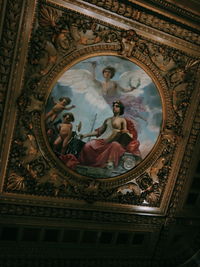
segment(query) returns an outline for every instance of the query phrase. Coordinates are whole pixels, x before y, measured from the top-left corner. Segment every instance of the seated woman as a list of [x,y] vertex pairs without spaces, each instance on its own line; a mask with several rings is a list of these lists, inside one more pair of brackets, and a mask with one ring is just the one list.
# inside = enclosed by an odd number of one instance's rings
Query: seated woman
[[[124,112],[124,104],[120,101],[114,101],[113,104],[113,116],[105,120],[102,126],[94,131],[90,133],[85,134],[81,136],[82,140],[84,138],[93,136],[100,137],[99,139],[94,139],[86,143],[83,148],[77,160],[77,164],[95,167],[107,168],[116,168],[118,165],[120,157],[126,152],[129,152],[138,157],[140,157],[139,145],[141,145],[137,139],[137,132],[132,121],[121,116]],[[68,167],[72,167],[69,160],[65,161],[63,156],[63,159]],[[73,161],[75,163],[74,159],[71,158]]]

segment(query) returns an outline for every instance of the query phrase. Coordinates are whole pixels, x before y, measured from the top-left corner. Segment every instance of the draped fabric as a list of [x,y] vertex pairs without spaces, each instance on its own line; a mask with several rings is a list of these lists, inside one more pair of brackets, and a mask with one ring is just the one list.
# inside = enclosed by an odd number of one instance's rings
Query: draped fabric
[[120,158],[124,153],[126,150],[117,142],[106,143],[103,139],[94,139],[87,143],[86,143],[81,152],[80,157],[79,159],[81,164],[84,165],[96,167],[106,167],[107,163],[109,162],[113,162],[114,166],[117,167]]
[[60,158],[66,165],[68,168],[75,169],[77,165],[82,165],[96,167],[100,167],[105,168],[108,162],[112,162],[114,165],[114,167],[117,167],[121,156],[126,152],[128,152],[134,155],[139,157],[141,156],[139,148],[140,143],[137,139],[137,132],[135,128],[134,123],[131,119],[125,118],[127,122],[127,129],[132,136],[132,139],[129,144],[125,147],[118,142],[114,141],[110,143],[106,143],[104,139],[94,139],[86,143],[83,148],[78,158],[71,154],[61,155]]
[[139,148],[140,144],[139,140],[137,140],[138,135],[133,122],[131,119],[127,118],[125,118],[127,123],[127,128],[129,132],[132,136],[132,140],[126,147],[126,151],[136,156],[141,157],[141,154]]

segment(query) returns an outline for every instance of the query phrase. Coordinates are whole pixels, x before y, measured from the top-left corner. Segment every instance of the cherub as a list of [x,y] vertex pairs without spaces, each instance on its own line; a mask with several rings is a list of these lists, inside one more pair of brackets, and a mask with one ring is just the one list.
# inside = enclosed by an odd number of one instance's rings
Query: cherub
[[74,121],[74,116],[73,114],[69,112],[70,113],[65,113],[63,116],[63,121],[59,126],[59,135],[55,141],[54,142],[54,148],[56,148],[62,143],[61,155],[62,154],[64,154],[66,150],[68,144],[71,138],[72,134],[72,123],[70,123]]
[[65,107],[65,106],[70,104],[71,103],[71,99],[68,97],[61,97],[59,100],[59,102],[54,102],[54,106],[53,107],[46,115],[45,120],[48,120],[50,117],[50,121],[53,122],[63,110],[70,110],[76,106],[74,105],[73,105],[69,107]]

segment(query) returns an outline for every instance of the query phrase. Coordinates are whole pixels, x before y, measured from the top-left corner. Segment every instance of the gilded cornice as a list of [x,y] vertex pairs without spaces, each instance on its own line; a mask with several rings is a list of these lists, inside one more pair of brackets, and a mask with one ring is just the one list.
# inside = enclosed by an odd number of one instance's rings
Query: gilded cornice
[[[2,29],[2,36],[0,60],[0,94],[1,129],[0,146],[0,184],[0,206],[1,224],[13,224],[21,229],[29,224],[33,227],[49,228],[58,227],[105,231],[110,230],[152,234],[149,244],[156,245],[150,249],[144,246],[139,247],[137,259],[130,254],[126,260],[126,266],[148,266],[178,266],[190,257],[199,247],[199,219],[179,217],[191,180],[189,174],[195,154],[200,138],[199,66],[200,60],[199,46],[200,42],[199,29],[194,29],[195,23],[199,22],[199,17],[162,0],[147,1],[156,8],[151,13],[145,1],[83,1],[73,0],[28,1],[8,0],[5,9],[5,17]],[[61,74],[75,64],[90,57],[103,55],[121,57],[134,63],[144,69],[155,83],[162,100],[163,122],[158,140],[154,148],[144,160],[131,171],[120,176],[106,179],[95,179],[77,174],[62,164],[55,155],[48,142],[44,122],[44,107],[52,88]],[[10,243],[3,247],[0,259],[0,265],[11,264],[18,266],[31,264],[46,266],[53,258],[57,264],[68,266],[75,263],[86,266],[90,261],[97,266],[105,265],[124,266],[124,256],[119,253],[120,263],[107,252],[107,257],[101,260],[90,255],[90,259],[76,258],[75,254],[66,259],[65,256],[60,258],[60,248],[49,250],[28,246],[23,243],[20,247]],[[95,32],[92,27],[86,30],[84,41],[73,38],[72,30],[62,39],[69,21],[75,21],[81,18],[82,24],[77,22],[75,29],[79,32],[83,24],[89,20],[105,30],[100,36],[87,43],[87,30]],[[171,242],[173,229],[177,226],[183,229],[194,228],[197,234],[193,241],[166,255],[166,248]],[[126,50],[122,38],[130,34],[130,29],[135,38]],[[46,31],[45,20],[41,21],[42,13],[52,18],[51,31]],[[170,14],[162,17],[161,7],[165,6]],[[121,195],[120,190],[125,189],[132,191],[129,195]],[[36,260],[31,257],[40,255]],[[144,259],[144,248],[147,253]],[[112,35],[112,43],[108,38]],[[192,20],[188,22],[190,15]],[[138,194],[138,188],[142,193]],[[63,20],[65,14],[67,19]]]
[[199,17],[199,11],[194,8],[197,6],[193,6],[193,5],[192,1],[191,1],[185,5],[181,3],[182,1],[176,2],[178,1],[172,1],[154,0],[146,1],[144,0],[140,1],[134,0],[130,0],[128,1],[139,5],[143,4],[143,6],[150,9],[151,11],[152,7],[154,7],[154,11],[167,17],[170,17],[176,21],[182,22],[184,24],[194,27],[194,25],[199,25],[200,18]]
[[[35,3],[33,1],[28,3],[24,1],[8,1],[5,9],[6,15],[3,26],[3,29],[1,47],[0,63],[1,67],[0,94],[1,94],[0,101],[0,118],[1,126],[0,130],[1,134],[0,139],[1,155],[0,153],[1,164],[3,167],[0,171],[1,175],[1,179],[3,179],[5,170],[7,165],[7,157],[5,151],[9,149],[12,134],[15,121],[16,112],[15,105],[15,101],[18,96],[20,90],[23,83],[23,78],[24,66],[26,61],[27,51],[29,44],[30,32],[32,28],[31,23],[33,18],[28,13],[28,9],[34,10]],[[7,115],[12,113],[12,116]]]
[[[147,38],[157,40],[174,47],[194,55],[199,56],[199,43],[200,45],[199,35],[193,31],[189,31],[181,26],[174,24],[170,21],[166,21],[159,17],[149,14],[134,7],[130,6],[130,7],[123,4],[122,12],[115,11],[121,7],[117,3],[116,10],[112,9],[110,4],[107,8],[102,6],[94,5],[89,3],[75,0],[72,4],[70,0],[51,0],[49,3],[55,4],[72,9],[87,15],[103,21],[108,23],[111,25],[114,23],[117,28],[127,29],[134,28],[138,33]],[[102,18],[106,17],[106,21]]]
[[[152,214],[167,215],[166,224],[172,223],[177,211],[177,204],[181,197],[190,163],[191,156],[197,140],[199,127],[198,88],[199,52],[197,42],[191,39],[187,41],[181,34],[183,29],[175,35],[169,32],[162,33],[166,22],[159,20],[160,28],[153,28],[151,24],[155,17],[131,6],[130,10],[124,3],[119,13],[119,5],[115,11],[112,5],[104,9],[81,1],[60,1],[38,1],[35,10],[35,2],[25,5],[21,15],[20,10],[20,5],[16,5],[20,20],[18,28],[19,37],[12,33],[16,37],[17,47],[13,41],[9,54],[5,42],[3,52],[3,59],[9,63],[14,59],[8,56],[15,55],[16,63],[11,76],[8,71],[4,85],[8,86],[7,98],[6,107],[8,114],[4,119],[4,129],[2,136],[2,162],[4,167],[1,171],[2,177],[2,199],[19,203],[24,202],[28,205],[40,205],[45,210],[45,206],[54,203],[57,208],[61,206],[67,208],[70,204],[84,214],[85,210],[96,209],[116,212],[135,212],[139,214],[148,213]],[[46,138],[42,112],[49,94],[59,75],[74,64],[89,57],[107,55],[123,57],[137,64],[147,72],[155,83],[161,96],[163,105],[163,123],[160,135],[155,147],[145,160],[132,171],[117,178],[99,179],[95,181],[90,177],[83,177],[64,167],[52,151]],[[100,37],[89,42],[80,43],[79,39],[73,38],[73,33],[71,29],[62,44],[63,30],[60,25],[66,29],[69,21],[80,21],[76,19],[81,18],[83,23],[89,20],[105,30]],[[136,40],[132,46],[125,50],[122,36],[129,36],[130,28]],[[123,186],[132,190],[131,197],[127,195],[121,197],[119,193]],[[46,30],[47,17],[53,19],[50,32]],[[7,206],[4,214],[11,214],[10,205]],[[136,195],[134,191],[136,187],[141,190],[142,194]],[[78,22],[75,29],[79,32],[82,25]],[[30,19],[28,13],[29,6],[33,12]],[[13,17],[8,17],[9,21],[12,26]],[[111,43],[107,35],[113,38]],[[96,34],[93,28],[88,29]],[[31,156],[27,151],[31,148]],[[168,212],[169,205],[173,208]],[[87,39],[87,29],[84,37]],[[49,208],[49,214],[54,211]],[[172,29],[170,23],[167,28]],[[19,212],[23,212],[23,205]],[[13,204],[16,210],[18,205]],[[62,19],[66,14],[66,20]],[[109,19],[104,21],[105,16]]]
[[[168,187],[173,188],[177,171],[173,166],[181,163],[181,157],[176,160],[176,155],[185,149],[184,119],[190,107],[191,98],[194,98],[193,88],[195,81],[193,77],[196,73],[196,67],[199,61],[194,57],[163,44],[161,48],[158,40],[152,40],[135,33],[137,37],[137,49],[131,49],[126,56],[145,68],[156,82],[163,100],[164,118],[162,133],[154,150],[134,171],[117,179],[102,179],[96,182],[90,178],[86,179],[74,174],[69,170],[64,169],[59,162],[51,152],[44,137],[44,130],[41,126],[41,108],[57,75],[67,66],[90,55],[118,55],[123,52],[123,46],[120,38],[121,34],[129,34],[121,28],[95,18],[95,22],[103,27],[114,36],[113,43],[109,43],[105,38],[91,45],[82,45],[81,49],[73,40],[73,47],[67,46],[55,46],[51,35],[45,36],[45,30],[42,35],[43,28],[39,25],[45,25],[46,21],[42,20],[35,24],[29,48],[29,56],[25,73],[25,80],[24,87],[17,101],[18,111],[14,137],[11,148],[7,173],[4,189],[8,196],[12,193],[28,194],[28,199],[32,194],[36,200],[38,196],[46,202],[46,197],[56,197],[59,203],[60,196],[66,204],[65,198],[83,201],[84,199],[87,203],[96,202],[98,207],[102,201],[106,203],[112,203],[109,208],[124,210],[126,204],[137,204],[136,211],[159,212],[159,207],[165,213],[168,203],[162,199],[170,199],[172,190]],[[152,186],[151,190],[155,191],[153,197],[151,191],[131,200],[124,197],[121,201],[117,193],[124,184],[131,185],[133,180],[143,188],[144,180],[152,184],[151,175],[156,175],[160,182],[159,188]],[[43,14],[55,15],[58,22],[62,12],[68,12],[68,17],[77,18],[81,13],[76,10],[70,12],[62,6],[40,2],[36,11],[38,15],[42,9]],[[28,139],[23,143],[20,136],[26,136],[36,141],[39,146],[35,159],[29,162],[22,159],[26,153]],[[45,176],[56,177],[62,185],[62,190],[53,183],[38,183],[36,179],[37,175],[41,177]],[[179,90],[188,85],[187,96],[183,99],[179,99]],[[139,207],[144,199],[150,200],[151,204],[143,204],[142,208]],[[192,75],[190,80],[185,81],[185,77],[189,71]],[[49,61],[44,64],[43,55],[48,54]],[[84,12],[82,19],[87,21],[87,16]],[[51,44],[51,50],[45,50],[48,44]],[[160,171],[153,172],[159,164]],[[51,168],[60,170],[54,173]],[[38,44],[42,53],[38,53]],[[36,45],[35,39],[40,41]],[[154,206],[154,211],[150,208]],[[166,192],[165,187],[169,188]]]
[[[195,8],[193,13],[190,8],[187,8],[187,6],[182,5],[182,6],[177,3],[176,4],[161,0],[152,0],[148,1],[144,0],[130,0],[125,2],[120,0],[116,1],[110,0],[105,0],[101,1],[97,0],[82,0],[84,1],[107,9],[111,8],[112,4],[117,6],[123,8],[123,7],[132,5],[133,9],[135,7],[141,9],[146,10],[147,13],[154,13],[155,16],[161,16],[167,20],[172,20],[175,22],[181,23],[188,26],[193,28],[196,29],[196,26],[199,30],[199,24],[200,20],[198,12]],[[191,4],[189,2],[188,7],[190,7]],[[116,10],[117,12],[117,7],[116,8],[115,12]]]
[[[185,10],[181,11],[182,9],[176,7],[176,11],[182,13],[175,17],[168,14],[166,16],[166,11],[162,11],[162,14],[158,15],[155,9],[153,13],[151,6],[150,10],[145,8],[149,5],[140,1],[134,1],[134,3],[125,3],[118,1],[93,1],[87,0],[84,2],[89,2],[88,7],[84,7],[89,10],[92,5],[96,5],[98,7],[102,10],[103,9],[111,12],[112,13],[117,13],[118,15],[127,19],[129,18],[133,20],[155,29],[159,29],[161,31],[171,35],[171,36],[175,36],[187,41],[198,45],[200,44],[200,40],[198,40],[198,32],[199,28],[198,25],[187,25],[187,21],[182,20],[180,15],[183,13],[187,13]],[[83,7],[82,1],[76,1],[78,5]],[[187,16],[194,17],[195,15],[191,13]],[[163,5],[171,5],[163,1]],[[69,2],[66,0],[62,2]],[[199,21],[199,17],[197,16],[197,17]]]

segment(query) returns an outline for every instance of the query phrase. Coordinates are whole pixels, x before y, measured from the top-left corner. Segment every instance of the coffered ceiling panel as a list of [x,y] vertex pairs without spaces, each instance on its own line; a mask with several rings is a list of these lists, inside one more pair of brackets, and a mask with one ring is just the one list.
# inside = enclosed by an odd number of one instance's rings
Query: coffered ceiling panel
[[197,262],[199,245],[200,169],[199,160],[200,134],[199,76],[200,68],[200,21],[198,1],[130,0],[72,0],[7,0],[1,1],[0,20],[0,35],[1,41],[0,60],[0,225],[1,265],[24,266],[73,266],[125,266],[171,266],[181,266]]
[[[1,49],[1,155],[1,199],[4,204],[4,213],[10,212],[10,202],[16,210],[18,205],[25,204],[30,214],[30,205],[40,207],[43,215],[47,206],[52,207],[48,210],[50,217],[53,212],[52,208],[74,209],[78,217],[92,211],[112,212],[113,216],[121,213],[168,216],[172,218],[183,203],[187,191],[189,170],[191,163],[195,158],[200,124],[199,109],[199,46],[200,40],[198,23],[199,17],[189,9],[181,8],[176,14],[172,1],[168,1],[167,10],[164,15],[158,10],[159,1],[151,1],[152,8],[144,1],[54,1],[7,1],[4,5],[7,15],[2,24],[1,33],[2,40]],[[110,127],[109,136],[102,135],[104,131]],[[164,218],[160,217],[159,228]],[[116,102],[120,107],[112,106]],[[120,114],[116,112],[116,108],[120,109]],[[142,217],[137,218],[139,224]],[[25,209],[21,206],[22,214]],[[189,13],[192,19],[188,20]]]
[[[24,203],[28,205],[51,206],[78,209],[85,211],[98,210],[118,213],[147,214],[164,216],[169,213],[173,216],[177,208],[177,203],[182,197],[194,149],[197,143],[200,123],[199,110],[199,26],[195,26],[200,18],[195,14],[180,8],[179,12],[185,14],[182,18],[172,13],[174,6],[168,2],[168,8],[172,11],[163,15],[158,10],[158,5],[154,4],[154,8],[150,10],[145,1],[68,1],[57,0],[53,1],[8,1],[4,8],[9,11],[2,28],[1,87],[1,198],[4,203]],[[110,127],[110,133],[106,136],[102,134]],[[188,23],[188,13],[193,17]]]

